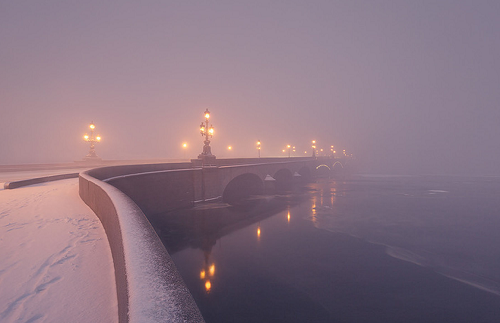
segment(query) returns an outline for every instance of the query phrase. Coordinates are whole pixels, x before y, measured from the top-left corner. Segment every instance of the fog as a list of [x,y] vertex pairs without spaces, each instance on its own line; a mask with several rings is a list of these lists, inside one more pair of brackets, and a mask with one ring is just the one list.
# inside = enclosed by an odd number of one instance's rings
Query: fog
[[[0,164],[71,162],[86,156],[89,146],[82,138],[92,120],[102,138],[95,151],[104,159],[194,158],[201,152],[203,143],[198,128],[207,107],[211,112],[215,134],[212,141],[212,152],[219,157],[257,157],[256,140],[262,141],[262,156],[286,156],[281,151],[288,143],[297,147],[296,156],[310,155],[311,140],[316,139],[319,147],[343,149],[356,156],[359,172],[382,174],[448,174],[499,175],[500,101],[500,1],[231,1],[136,1],[107,2],[89,1],[1,1],[0,6],[0,152]],[[185,152],[182,148],[182,142],[189,143]]]

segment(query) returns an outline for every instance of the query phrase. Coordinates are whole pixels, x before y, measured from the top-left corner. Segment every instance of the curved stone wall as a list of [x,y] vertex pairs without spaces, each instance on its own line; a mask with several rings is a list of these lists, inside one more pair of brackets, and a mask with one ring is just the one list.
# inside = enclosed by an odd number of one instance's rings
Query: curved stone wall
[[[79,194],[83,201],[94,211],[101,221],[106,232],[109,242],[113,258],[117,289],[119,318],[120,322],[203,322],[203,318],[191,295],[177,271],[172,260],[144,214],[130,198],[118,189],[90,175],[92,173],[104,179],[105,172],[102,168],[79,173]],[[115,169],[115,173],[121,173],[126,169]]]

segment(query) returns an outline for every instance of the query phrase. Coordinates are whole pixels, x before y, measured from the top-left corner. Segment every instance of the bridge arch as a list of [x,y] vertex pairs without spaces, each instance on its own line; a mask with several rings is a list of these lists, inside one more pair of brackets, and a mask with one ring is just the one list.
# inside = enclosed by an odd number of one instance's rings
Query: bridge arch
[[344,166],[341,162],[337,161],[332,165],[332,169],[333,167],[334,169],[339,167],[340,166],[342,168],[344,168]]
[[229,204],[237,204],[243,200],[253,195],[259,195],[263,194],[264,190],[264,185],[262,180],[257,174],[251,173],[244,173],[233,178],[225,187],[222,196],[223,201]]
[[273,176],[275,180],[276,180],[275,185],[276,190],[281,191],[287,190],[287,189],[291,187],[293,179],[293,176],[292,171],[287,168],[281,168]]
[[298,170],[298,174],[301,175],[304,180],[308,180],[312,177],[312,173],[310,168],[306,166],[303,166]]
[[316,175],[321,177],[324,176],[328,176],[330,173],[331,169],[328,165],[324,164],[319,164],[315,169],[315,173]]

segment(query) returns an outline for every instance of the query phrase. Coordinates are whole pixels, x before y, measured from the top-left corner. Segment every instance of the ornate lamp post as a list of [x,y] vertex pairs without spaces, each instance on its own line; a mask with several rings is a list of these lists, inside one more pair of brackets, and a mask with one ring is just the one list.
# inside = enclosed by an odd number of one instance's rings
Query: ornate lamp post
[[291,155],[291,145],[287,145],[288,152],[288,156],[290,159]]
[[257,142],[258,158],[262,157],[261,156],[261,142],[259,139]]
[[202,153],[197,157],[203,161],[203,164],[211,164],[209,163],[215,161],[216,156],[211,153],[210,141],[209,138],[213,137],[214,132],[214,128],[211,124],[209,128],[209,123],[210,113],[208,109],[204,112],[205,120],[205,122],[202,122],[200,126],[200,131],[201,135],[205,138],[204,143],[203,149]]
[[84,135],[84,139],[85,141],[90,142],[90,148],[89,153],[83,158],[86,160],[100,160],[101,158],[96,155],[95,150],[95,144],[96,142],[100,142],[101,138],[99,135],[98,135],[94,137],[94,132],[95,126],[93,122],[89,125],[90,131],[90,136],[87,134]]

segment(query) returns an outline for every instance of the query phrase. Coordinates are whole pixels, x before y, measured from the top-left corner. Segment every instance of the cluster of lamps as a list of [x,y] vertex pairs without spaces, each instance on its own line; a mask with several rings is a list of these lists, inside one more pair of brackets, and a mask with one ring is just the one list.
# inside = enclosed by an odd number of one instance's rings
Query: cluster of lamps
[[95,151],[95,143],[99,142],[101,141],[101,137],[100,135],[94,136],[95,125],[92,121],[89,126],[90,130],[90,136],[86,133],[83,137],[85,141],[90,142],[90,148],[89,152],[85,157],[84,159],[90,160],[95,159],[99,159]]
[[[207,108],[204,113],[205,120],[200,125],[200,133],[204,139],[204,144],[202,152],[197,158],[204,160],[211,160],[216,158],[211,152],[210,141],[214,134],[214,127],[209,122],[210,116],[210,112]],[[95,125],[93,122],[89,125],[90,131],[90,135],[86,134],[84,136],[84,140],[90,143],[90,150],[85,159],[99,159],[95,151],[95,143],[102,141],[100,135],[94,136]],[[288,157],[291,157],[291,151],[296,152],[296,147],[288,144],[282,151],[284,154],[288,149]],[[312,140],[312,157],[316,157],[318,150],[316,144],[316,140]],[[255,143],[259,159],[261,156],[261,141],[259,140]],[[337,153],[332,144],[330,150],[333,156]],[[183,142],[182,146],[185,152],[186,151],[188,144]],[[231,151],[233,147],[228,145],[228,150]],[[342,155],[347,156],[346,152],[344,149]],[[324,151],[323,149],[319,149],[320,153]],[[303,152],[307,155],[307,150]]]

